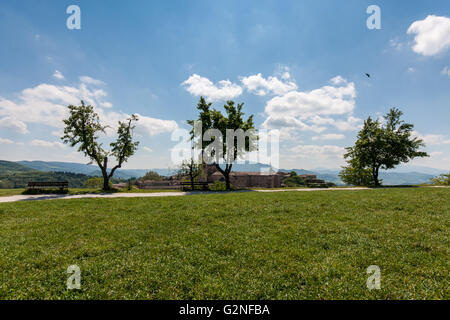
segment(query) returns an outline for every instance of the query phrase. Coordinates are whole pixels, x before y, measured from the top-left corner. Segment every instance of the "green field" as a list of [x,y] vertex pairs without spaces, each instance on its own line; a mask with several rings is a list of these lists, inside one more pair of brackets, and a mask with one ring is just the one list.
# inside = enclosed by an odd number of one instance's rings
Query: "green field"
[[[76,195],[89,194],[112,193],[144,193],[167,192],[179,192],[182,190],[170,189],[141,189],[133,188],[132,190],[124,189],[119,189],[113,190],[106,192],[100,189],[86,188],[69,188],[67,195]],[[26,189],[16,188],[18,189],[0,189],[0,197],[4,197],[9,196],[26,194]],[[53,189],[54,193],[58,193],[58,189]],[[44,190],[42,194],[46,193]],[[52,192],[47,192],[48,194]]]
[[[0,299],[282,299],[449,299],[449,263],[450,189],[410,188],[355,191],[346,191],[214,194],[164,198],[88,199],[40,201],[0,204]],[[66,290],[67,267],[74,264],[81,268],[81,290]],[[368,265],[378,265],[381,270],[381,290],[367,290]]]

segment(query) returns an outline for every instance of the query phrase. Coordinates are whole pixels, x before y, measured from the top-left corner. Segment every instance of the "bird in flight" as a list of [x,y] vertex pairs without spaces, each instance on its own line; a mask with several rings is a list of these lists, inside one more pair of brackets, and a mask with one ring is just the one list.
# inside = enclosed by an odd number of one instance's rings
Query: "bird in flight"
[[365,74],[369,79],[371,77],[370,74],[366,73]]

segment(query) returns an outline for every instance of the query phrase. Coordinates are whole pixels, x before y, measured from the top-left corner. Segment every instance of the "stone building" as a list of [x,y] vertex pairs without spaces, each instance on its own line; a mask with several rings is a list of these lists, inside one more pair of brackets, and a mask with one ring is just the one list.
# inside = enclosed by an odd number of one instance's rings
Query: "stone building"
[[[232,185],[238,188],[258,187],[265,188],[278,188],[284,186],[283,182],[285,178],[289,177],[289,173],[279,172],[275,173],[270,171],[268,172],[230,172],[230,181]],[[207,182],[212,183],[219,181],[225,182],[224,176],[212,165],[207,165],[204,169],[204,178]]]
[[180,182],[179,180],[171,179],[166,179],[164,180],[152,180],[138,181],[136,182],[136,186],[140,189],[179,189],[180,187]]

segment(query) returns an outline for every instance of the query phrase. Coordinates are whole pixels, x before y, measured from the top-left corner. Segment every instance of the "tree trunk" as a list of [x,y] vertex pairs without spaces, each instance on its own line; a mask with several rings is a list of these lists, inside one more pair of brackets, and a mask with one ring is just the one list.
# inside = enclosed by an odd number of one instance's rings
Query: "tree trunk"
[[225,175],[226,189],[227,191],[231,190],[230,177],[229,172],[227,171],[225,171],[224,177]]
[[103,183],[103,190],[107,191],[110,190],[109,181],[109,177],[105,168],[104,170],[102,167]]
[[232,166],[232,164],[227,164],[226,167],[224,177],[225,175],[226,185],[226,190],[229,191],[231,190],[230,175],[231,170]]
[[380,185],[378,177],[379,175],[379,167],[373,167],[372,172],[373,172],[373,176],[375,187],[379,187]]
[[216,169],[224,176],[226,185],[226,189],[227,191],[231,190],[230,175],[231,170],[232,166],[232,164],[228,165],[227,163],[226,168],[224,171],[218,164],[215,164]]
[[194,178],[192,174],[190,174],[190,178],[191,186],[192,191],[194,191]]
[[108,191],[110,190],[109,182],[109,178],[110,178],[107,172],[107,162],[108,160],[106,156],[104,159],[103,167],[101,168],[104,181],[103,182],[103,190]]
[[103,190],[108,191],[110,190],[109,181],[109,180],[108,176],[104,176]]

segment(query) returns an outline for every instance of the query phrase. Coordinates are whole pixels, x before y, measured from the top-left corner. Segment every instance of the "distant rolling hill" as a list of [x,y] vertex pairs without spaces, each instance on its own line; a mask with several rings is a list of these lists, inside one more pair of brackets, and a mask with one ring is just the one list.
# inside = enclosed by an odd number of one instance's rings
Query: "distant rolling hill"
[[429,183],[431,178],[435,177],[436,175],[429,174],[417,172],[380,172],[380,179],[382,179],[382,185],[413,185],[418,184]]
[[[101,176],[101,172],[97,166],[78,163],[66,162],[57,162],[35,161],[18,161],[17,163],[36,170],[50,172],[67,172],[78,173],[93,176]],[[128,179],[134,177],[138,178],[145,175],[148,170],[136,169],[119,169],[115,172],[114,177],[124,179]]]
[[23,188],[27,186],[28,182],[33,181],[68,181],[71,188],[83,187],[85,182],[89,177],[89,176],[82,174],[70,172],[46,172],[33,169],[15,162],[3,161],[0,160],[0,188]]
[[34,161],[18,161],[17,163],[30,168],[41,171],[50,172],[68,172],[79,173],[89,175],[94,171],[99,170],[97,166],[78,163],[66,162],[56,162]]
[[[427,183],[432,178],[443,172],[438,169],[423,167],[409,167],[405,166],[395,170],[384,172],[380,172],[380,177],[385,185],[406,185]],[[67,172],[78,173],[93,176],[101,176],[101,172],[97,166],[78,163],[62,162],[30,161],[20,161],[15,163],[10,162],[3,168],[11,170],[12,166],[16,165],[18,169],[24,170],[31,169],[49,172]],[[340,169],[334,169],[318,168],[313,170],[295,169],[279,169],[284,172],[295,171],[298,175],[307,174],[315,174],[320,179],[334,183],[338,185],[343,185],[338,175]],[[152,170],[163,176],[167,176],[175,173],[177,169],[168,170],[170,169],[118,169],[113,177],[120,179],[138,178],[144,176],[146,172]],[[267,170],[271,167],[265,164],[257,163],[237,163],[233,165],[233,171],[259,172],[262,170]],[[0,172],[3,170],[0,161]]]
[[22,165],[19,163],[6,161],[0,160],[0,173],[7,174],[5,173],[12,172],[26,172],[33,171],[33,169],[26,166]]

